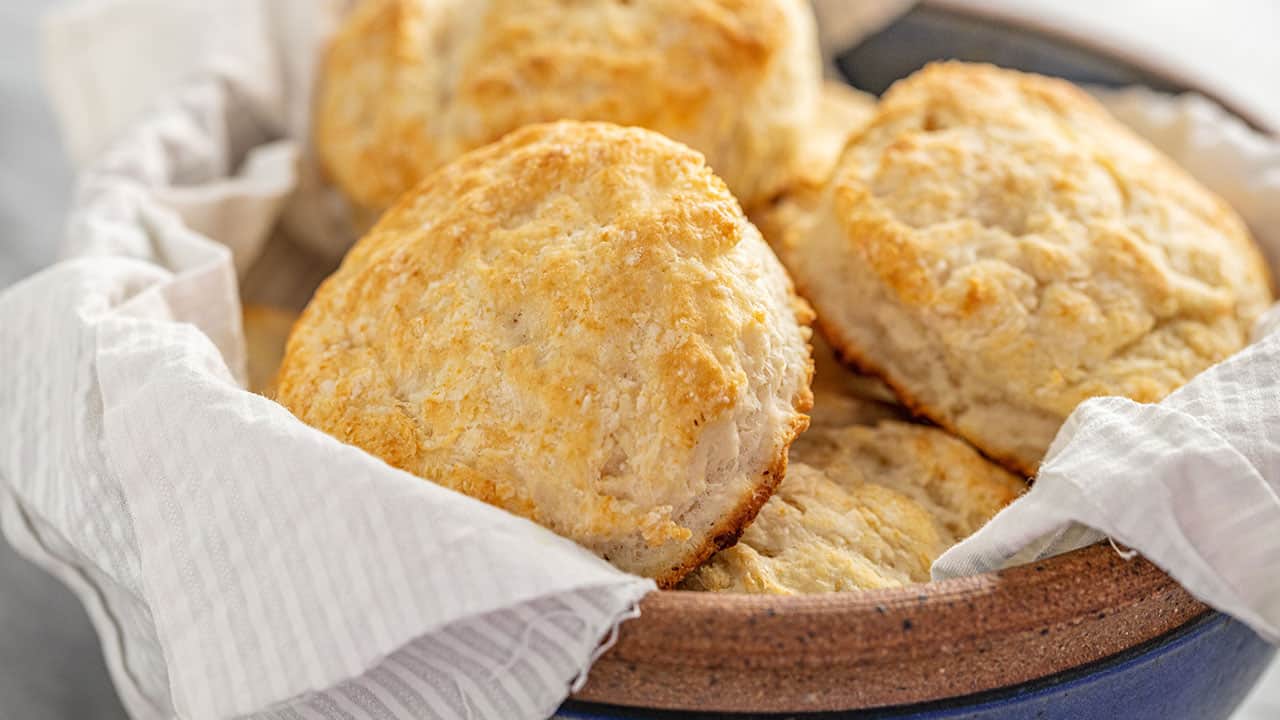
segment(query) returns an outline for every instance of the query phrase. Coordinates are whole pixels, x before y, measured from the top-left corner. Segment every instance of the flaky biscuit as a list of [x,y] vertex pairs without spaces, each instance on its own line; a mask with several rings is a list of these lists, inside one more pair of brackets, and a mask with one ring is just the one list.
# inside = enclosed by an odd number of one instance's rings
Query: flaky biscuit
[[748,216],[772,246],[779,247],[785,233],[796,231],[799,224],[806,221],[818,205],[822,191],[847,140],[865,125],[875,113],[876,97],[841,82],[824,81],[817,112],[812,122],[803,132],[793,165],[785,181],[771,198],[747,207]]
[[279,380],[278,399],[301,419],[402,469],[537,521],[630,571],[670,585],[719,548],[731,543],[767,499],[785,471],[787,447],[807,423],[812,368],[807,341],[810,310],[794,293],[782,266],[698,153],[650,131],[598,123],[563,122],[523,128],[442,168],[402,198],[350,252],[337,272],[324,282],[292,331]]
[[[721,551],[683,581],[684,589],[726,592],[793,594],[884,588],[929,581],[932,562],[951,545],[972,533],[1026,488],[1017,477],[978,454],[972,447],[938,428],[883,419],[872,425],[811,428],[792,447],[787,476],[736,545]],[[815,393],[815,407],[821,407],[825,399],[821,391]]]
[[1143,402],[1156,401],[1245,344],[1251,323],[1272,300],[1268,272],[1242,221],[1225,203],[1108,115],[1094,100],[1066,82],[984,66],[950,63],[933,65],[898,83],[881,99],[875,119],[846,146],[813,220],[785,241],[781,252],[800,289],[814,303],[826,335],[845,357],[886,379],[913,409],[966,438],[990,456],[1027,475],[1033,474],[1062,421],[1080,401],[1096,395],[1121,395]]
[[564,119],[599,120],[653,129],[699,150],[745,205],[770,194],[789,169],[799,130],[814,114],[820,83],[820,61],[811,9],[804,0],[660,0],[632,3],[598,0],[568,4],[546,0],[442,0],[365,0],[347,19],[332,42],[323,64],[315,110],[315,141],[328,172],[356,204],[377,212],[431,171],[464,152],[493,141],[524,124]]

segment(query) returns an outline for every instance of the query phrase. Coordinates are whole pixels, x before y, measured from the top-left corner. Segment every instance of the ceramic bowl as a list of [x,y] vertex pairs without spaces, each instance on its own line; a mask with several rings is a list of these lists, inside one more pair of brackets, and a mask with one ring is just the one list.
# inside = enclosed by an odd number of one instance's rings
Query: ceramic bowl
[[[794,597],[719,595],[672,591],[646,597],[640,618],[623,624],[616,644],[594,664],[584,687],[560,709],[560,717],[584,720],[684,717],[692,712],[711,717],[759,717],[763,714],[829,718],[1145,718],[1203,720],[1225,717],[1247,693],[1275,651],[1245,626],[1207,608],[1143,558],[1125,560],[1104,544],[1003,572],[891,590]],[[1117,53],[1035,27],[925,4],[839,57],[838,64],[852,85],[877,93],[932,59],[951,58],[988,62],[1100,85],[1143,84],[1166,92],[1193,89],[1186,81]],[[1257,129],[1260,123],[1234,110]]]

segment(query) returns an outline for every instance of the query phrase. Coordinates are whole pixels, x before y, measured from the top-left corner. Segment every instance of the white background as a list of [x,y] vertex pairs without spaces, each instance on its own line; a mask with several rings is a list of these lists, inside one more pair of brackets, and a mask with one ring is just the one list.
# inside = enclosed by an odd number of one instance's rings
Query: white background
[[[976,6],[1035,18],[1038,23],[1064,26],[1104,43],[1118,45],[1216,89],[1218,93],[1275,128],[1280,128],[1280,0],[1077,0],[1069,3],[1053,0],[947,0],[950,5]],[[70,192],[71,178],[41,86],[38,53],[38,18],[45,8],[59,4],[58,0],[0,0],[0,289],[51,262]],[[95,637],[74,599],[58,583],[21,560],[0,539],[0,717],[30,720],[74,720],[124,717],[106,678]],[[1234,720],[1273,720],[1280,717],[1280,666],[1278,662]]]

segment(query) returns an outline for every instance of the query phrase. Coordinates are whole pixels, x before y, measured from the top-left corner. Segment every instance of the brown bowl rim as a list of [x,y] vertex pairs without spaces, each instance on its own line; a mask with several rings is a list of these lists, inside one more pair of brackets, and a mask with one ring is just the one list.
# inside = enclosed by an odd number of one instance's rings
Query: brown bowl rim
[[863,709],[920,703],[1005,688],[1098,661],[1154,639],[1196,619],[1209,610],[1160,569],[1141,557],[1125,560],[1107,544],[1097,544],[1044,560],[994,572],[892,589],[794,596],[741,595],[676,591],[653,592],[641,602],[641,615],[621,625],[616,644],[597,660],[574,700],[633,707],[724,712],[802,712]]

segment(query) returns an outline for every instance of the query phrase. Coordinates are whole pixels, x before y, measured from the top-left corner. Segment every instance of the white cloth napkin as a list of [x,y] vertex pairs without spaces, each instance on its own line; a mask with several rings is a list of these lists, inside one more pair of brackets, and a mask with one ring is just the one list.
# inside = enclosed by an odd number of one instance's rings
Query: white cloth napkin
[[[340,204],[316,177],[306,144],[307,101],[318,43],[347,0],[102,0],[53,17],[45,28],[47,79],[73,156],[84,169],[61,263],[0,294],[0,524],[14,546],[64,580],[87,605],[126,708],[136,717],[414,718],[534,718],[548,715],[583,675],[605,638],[654,585],[621,572],[531,523],[399,472],[298,422],[278,405],[239,389],[245,362],[235,275],[255,259],[275,221],[332,249],[348,238]],[[1094,526],[1145,552],[1206,599],[1274,638],[1280,623],[1276,570],[1276,483],[1274,439],[1280,428],[1273,339],[1208,374],[1161,406],[1133,406],[1112,400],[1089,403],[1068,423],[1038,488],[938,564],[938,574],[970,572],[1097,537],[1072,523]],[[1135,93],[1115,97],[1113,108],[1236,204],[1268,246],[1280,249],[1280,159],[1275,142],[1263,142],[1203,101]]]

